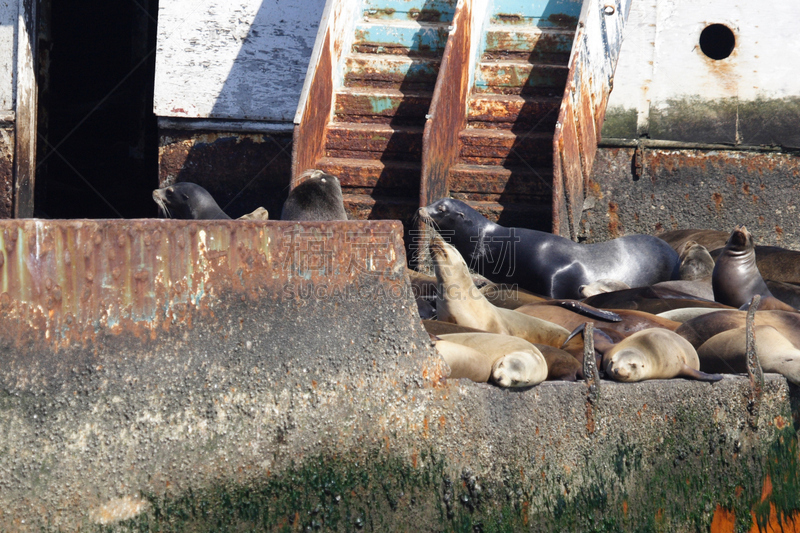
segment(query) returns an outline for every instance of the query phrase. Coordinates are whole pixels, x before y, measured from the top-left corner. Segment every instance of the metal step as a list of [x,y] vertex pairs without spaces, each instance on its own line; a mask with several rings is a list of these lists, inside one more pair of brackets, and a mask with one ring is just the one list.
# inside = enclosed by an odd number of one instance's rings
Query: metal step
[[451,167],[448,179],[448,186],[452,194],[459,194],[463,199],[472,200],[496,201],[505,200],[516,202],[548,203],[552,196],[552,170],[546,167],[542,168],[533,168],[525,166],[508,167],[489,165],[472,165],[462,164]]
[[447,22],[452,21],[455,9],[456,0],[364,0],[363,7],[363,15],[370,19],[393,20],[411,20],[419,22]]
[[567,66],[558,65],[532,64],[526,61],[512,60],[505,60],[501,61],[482,61],[478,66],[475,79],[475,93],[525,94],[534,94],[560,97],[563,93],[569,71]]
[[510,95],[483,93],[478,93],[470,96],[467,119],[470,127],[477,128],[488,128],[511,129],[525,133],[536,132],[552,132],[558,117],[558,112],[562,98],[552,97]]
[[530,0],[522,2],[518,0],[492,0],[492,14],[490,18],[491,24],[516,26],[527,25],[543,27],[557,27],[571,29],[576,28],[583,2],[579,0]]
[[[552,208],[550,203],[544,204],[518,203],[461,200],[490,220],[506,227],[519,227],[550,232],[552,225]],[[453,198],[461,199],[454,193]]]
[[407,195],[418,195],[420,176],[420,163],[416,162],[390,161],[385,161],[351,158],[336,158],[324,157],[317,162],[317,168],[334,175],[338,176],[343,189],[359,188],[364,189],[369,189],[369,195],[387,190],[400,191]]
[[535,168],[552,166],[552,151],[553,133],[535,133],[519,136],[509,130],[468,128],[459,133],[460,151],[460,163],[465,164],[492,165],[502,165],[509,161],[509,165],[529,164]]
[[355,30],[355,41],[353,45],[353,52],[366,53],[387,53],[391,54],[441,56],[447,40],[449,24],[445,23],[419,22],[407,20],[379,20],[375,22],[366,21],[358,23]]
[[337,122],[329,124],[327,138],[325,156],[331,158],[362,159],[391,159],[401,161],[420,161],[421,155],[423,127],[414,126],[399,126],[382,124],[362,123],[343,123]]
[[392,219],[402,221],[407,229],[409,228],[418,208],[418,197],[385,196],[345,193],[343,197],[345,209],[350,220],[379,219]]
[[347,87],[337,90],[334,113],[334,122],[368,122],[387,123],[396,118],[411,119],[418,119],[418,124],[423,124],[431,102],[431,93],[427,91],[403,90],[388,88],[362,87]]
[[575,31],[571,29],[545,28],[530,26],[491,25],[486,32],[483,60],[513,58],[526,60],[532,63],[541,63],[561,65],[567,65],[571,51]]
[[405,55],[364,53],[353,53],[346,59],[344,79],[345,87],[369,87],[403,89],[411,88],[432,90],[435,84],[441,59],[417,56],[411,57]]

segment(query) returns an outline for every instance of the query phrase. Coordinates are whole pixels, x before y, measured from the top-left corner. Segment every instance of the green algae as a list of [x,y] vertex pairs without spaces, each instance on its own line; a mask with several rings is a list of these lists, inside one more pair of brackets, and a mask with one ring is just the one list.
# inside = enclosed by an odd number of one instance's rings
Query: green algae
[[[165,494],[142,494],[152,505],[147,513],[103,531],[443,531],[447,532],[576,531],[608,532],[625,531],[707,531],[717,505],[736,511],[736,531],[749,531],[753,511],[760,526],[768,523],[771,503],[782,518],[800,509],[800,466],[797,439],[791,427],[775,432],[775,440],[761,451],[754,447],[745,452],[740,443],[727,441],[722,428],[700,430],[690,412],[676,417],[677,432],[666,435],[651,454],[632,441],[623,439],[614,448],[614,453],[590,456],[570,475],[551,465],[543,464],[538,472],[511,459],[498,474],[485,479],[464,468],[459,473],[433,452],[421,454],[418,466],[380,449],[365,453],[318,457],[296,464],[278,475],[267,475],[248,484],[221,483],[205,488]],[[764,476],[771,477],[772,493],[761,502]],[[688,438],[677,437],[684,430]]]

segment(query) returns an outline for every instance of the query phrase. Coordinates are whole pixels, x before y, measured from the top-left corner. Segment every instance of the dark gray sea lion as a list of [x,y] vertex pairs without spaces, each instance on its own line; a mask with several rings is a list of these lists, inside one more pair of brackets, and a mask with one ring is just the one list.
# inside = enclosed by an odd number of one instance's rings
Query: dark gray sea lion
[[281,220],[310,221],[323,221],[348,220],[343,203],[343,197],[339,180],[336,176],[324,172],[320,170],[311,169],[304,172],[300,177],[301,182],[292,190],[284,203],[281,215]]
[[425,223],[439,229],[461,253],[468,265],[496,283],[515,284],[534,293],[556,298],[580,298],[579,287],[598,279],[609,278],[620,280],[631,286],[643,286],[678,278],[679,255],[663,240],[647,235],[632,235],[597,244],[579,244],[562,237],[530,229],[503,227],[490,221],[462,201],[444,198],[418,210],[418,214]]
[[790,306],[780,301],[772,295],[756,265],[756,256],[753,239],[746,227],[742,225],[734,228],[723,250],[717,259],[712,276],[712,283],[715,301],[738,308],[749,303],[754,295],[761,295],[762,299],[759,309],[795,310]]
[[230,220],[229,216],[225,214],[208,191],[199,185],[187,182],[179,182],[167,187],[154,190],[152,194],[154,200],[165,217],[179,219],[192,219],[196,220],[207,219],[213,219]]

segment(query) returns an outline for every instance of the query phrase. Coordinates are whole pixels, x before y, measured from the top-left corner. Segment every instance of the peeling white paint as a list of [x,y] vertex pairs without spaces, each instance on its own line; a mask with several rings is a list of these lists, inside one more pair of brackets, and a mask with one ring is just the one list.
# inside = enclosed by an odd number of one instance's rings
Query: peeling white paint
[[159,4],[154,110],[156,115],[164,117],[197,118],[291,122],[296,109],[325,0],[240,0],[233,2],[218,0],[164,0]]
[[[614,88],[609,100],[609,108],[630,109],[636,105],[639,129],[645,129],[648,112],[652,108],[665,109],[668,101],[693,98],[710,101],[736,97],[739,101],[754,101],[760,99],[777,99],[800,96],[800,78],[797,74],[797,67],[800,63],[800,34],[795,27],[800,15],[800,3],[780,1],[750,2],[721,0],[705,2],[686,0],[652,0],[632,4],[615,76]],[[704,55],[699,46],[700,34],[705,27],[714,23],[724,24],[733,30],[737,41],[732,55],[726,59],[714,60]]]

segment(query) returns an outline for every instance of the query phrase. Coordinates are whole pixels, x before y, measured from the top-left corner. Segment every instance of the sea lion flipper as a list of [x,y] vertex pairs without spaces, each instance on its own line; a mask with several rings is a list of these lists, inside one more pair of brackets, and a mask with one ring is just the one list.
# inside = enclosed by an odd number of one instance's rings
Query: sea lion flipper
[[682,377],[702,381],[713,382],[721,381],[724,377],[720,374],[709,374],[692,368],[686,365],[685,364],[679,373],[678,372],[678,377]]
[[579,314],[589,317],[610,322],[621,322],[622,318],[618,314],[611,311],[597,308],[576,300],[567,299],[565,300],[554,300],[552,304],[562,307]]

